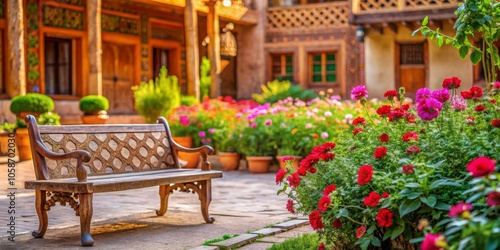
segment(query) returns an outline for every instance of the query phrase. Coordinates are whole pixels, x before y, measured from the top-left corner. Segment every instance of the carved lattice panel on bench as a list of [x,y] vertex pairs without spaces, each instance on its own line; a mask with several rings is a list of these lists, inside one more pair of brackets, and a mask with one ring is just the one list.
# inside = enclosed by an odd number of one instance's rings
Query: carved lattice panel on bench
[[[166,133],[162,132],[132,132],[130,133],[89,133],[41,134],[42,140],[47,148],[55,152],[64,153],[79,149],[88,151],[91,155],[91,160],[84,165],[89,175],[101,175],[109,173],[115,173],[138,172],[156,169],[178,168],[175,164],[174,156],[169,144]],[[72,177],[76,176],[76,166],[77,162],[75,159],[71,160],[55,161],[47,159],[48,176],[52,179]]]

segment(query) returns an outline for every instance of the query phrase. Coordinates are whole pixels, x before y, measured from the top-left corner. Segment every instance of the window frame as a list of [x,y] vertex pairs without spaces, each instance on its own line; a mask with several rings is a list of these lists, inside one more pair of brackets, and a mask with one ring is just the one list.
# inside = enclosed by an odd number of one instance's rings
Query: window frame
[[[70,50],[69,61],[65,63],[60,63],[59,60],[55,60],[52,64],[55,78],[56,81],[54,87],[60,84],[59,75],[59,71],[62,64],[69,64],[68,70],[70,80],[68,86],[70,90],[70,94],[47,94],[53,96],[76,96],[75,71],[76,64],[75,62],[76,58],[75,57],[75,47],[76,43],[74,39],[69,38],[46,36],[44,36],[44,56],[46,53],[48,48],[47,45],[47,40],[52,40],[53,42],[57,42],[58,47],[54,48],[55,54],[55,58],[59,59],[59,47],[61,43],[68,43],[70,47],[69,50]],[[47,64],[48,64],[46,55],[44,58],[44,80],[43,78],[44,86],[44,93],[48,92],[47,91],[46,81],[47,73]]]
[[[277,77],[285,77],[285,80],[289,80],[292,83],[296,82],[296,78],[294,73],[296,69],[295,65],[294,54],[295,53],[290,52],[286,52],[284,53],[270,53],[270,75],[271,81],[277,79],[279,78]],[[274,59],[277,55],[280,59],[279,65],[280,69],[280,73],[278,74],[275,73],[274,70],[275,63]],[[292,72],[287,74],[286,70],[287,66],[291,66],[292,68]],[[287,62],[287,57],[291,57],[291,62]],[[288,77],[291,77],[291,80],[288,79]],[[283,78],[279,79],[283,81]]]
[[8,91],[7,87],[8,77],[8,71],[6,55],[7,49],[8,51],[7,44],[7,37],[6,35],[7,31],[3,25],[0,25],[0,57],[0,99],[8,98]]
[[[339,86],[341,83],[339,76],[340,76],[339,65],[339,61],[340,52],[337,50],[329,50],[325,51],[310,51],[307,53],[308,61],[307,65],[308,69],[308,75],[307,82],[309,87],[328,87]],[[332,53],[335,57],[334,61],[335,69],[335,82],[326,82],[327,70],[327,55]],[[313,69],[314,61],[314,56],[321,55],[321,72],[322,82],[314,82],[313,79],[314,73]]]

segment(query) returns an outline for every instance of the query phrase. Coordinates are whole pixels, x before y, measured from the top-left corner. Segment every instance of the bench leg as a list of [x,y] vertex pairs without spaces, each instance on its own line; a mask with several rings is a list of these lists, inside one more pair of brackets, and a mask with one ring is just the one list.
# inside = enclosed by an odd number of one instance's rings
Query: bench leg
[[211,180],[203,180],[205,181],[200,181],[200,183],[202,187],[201,189],[198,193],[201,204],[201,211],[204,218],[207,223],[212,223],[216,220],[212,217],[210,217],[208,210],[210,204],[212,199],[211,194]]
[[162,216],[167,212],[168,204],[168,199],[170,194],[170,190],[167,190],[168,185],[161,185],[160,187],[159,185],[160,204],[160,209],[156,211],[157,216]]
[[37,190],[35,191],[36,197],[35,205],[39,221],[39,229],[35,231],[32,232],[32,236],[36,238],[40,238],[43,237],[47,229],[48,225],[48,219],[47,210],[45,210],[46,196],[46,191],[44,190]]
[[80,193],[78,197],[80,202],[79,207],[80,224],[81,230],[81,246],[91,246],[95,243],[90,233],[90,228],[93,211],[93,207],[92,203],[93,195],[92,193]]

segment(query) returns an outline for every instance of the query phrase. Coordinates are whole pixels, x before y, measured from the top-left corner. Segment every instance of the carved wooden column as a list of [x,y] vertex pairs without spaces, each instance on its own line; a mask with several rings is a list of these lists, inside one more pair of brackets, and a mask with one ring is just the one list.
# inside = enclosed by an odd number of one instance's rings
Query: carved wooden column
[[7,16],[8,30],[8,50],[9,80],[9,84],[7,84],[7,93],[12,97],[26,94],[26,68],[24,40],[24,16],[23,1],[13,0],[9,0],[7,4],[8,6]]
[[195,0],[186,0],[186,6],[184,12],[184,18],[186,50],[186,62],[187,84],[188,95],[194,95],[199,101],[200,97],[200,66],[199,59],[198,36],[198,20],[196,8],[195,4]]
[[89,73],[87,89],[87,94],[93,94],[102,95],[102,50],[101,27],[101,0],[87,0],[87,27],[88,49],[88,61]]
[[220,70],[220,52],[219,23],[219,17],[216,11],[216,5],[219,0],[209,0],[205,2],[209,9],[207,16],[207,28],[208,34],[210,41],[208,47],[208,55],[210,60],[211,66],[210,74],[211,78],[210,98],[217,98],[221,93]]

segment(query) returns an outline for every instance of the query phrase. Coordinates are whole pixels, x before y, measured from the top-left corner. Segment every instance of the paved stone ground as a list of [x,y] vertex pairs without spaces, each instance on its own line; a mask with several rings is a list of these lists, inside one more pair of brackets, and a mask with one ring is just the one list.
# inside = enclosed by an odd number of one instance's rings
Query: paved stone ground
[[[224,172],[224,178],[212,180],[212,202],[210,209],[211,214],[217,221],[213,224],[206,224],[201,216],[198,195],[175,192],[170,196],[168,213],[164,216],[158,218],[153,211],[159,208],[158,188],[154,187],[94,195],[94,209],[92,231],[96,242],[93,249],[190,249],[201,245],[204,241],[220,237],[225,234],[242,234],[264,228],[268,225],[287,220],[291,215],[284,209],[287,198],[283,195],[277,196],[276,194],[280,187],[274,183],[275,174],[272,172],[264,174],[252,174],[244,170]],[[44,239],[33,239],[29,233],[38,227],[38,221],[34,207],[33,190],[23,190],[24,181],[34,179],[32,162],[19,162],[16,167],[16,243],[7,241],[7,230],[9,201],[6,189],[8,189],[6,157],[0,157],[0,249],[80,249],[79,228],[79,218],[74,215],[74,211],[69,207],[55,206],[49,213],[49,228]]]

